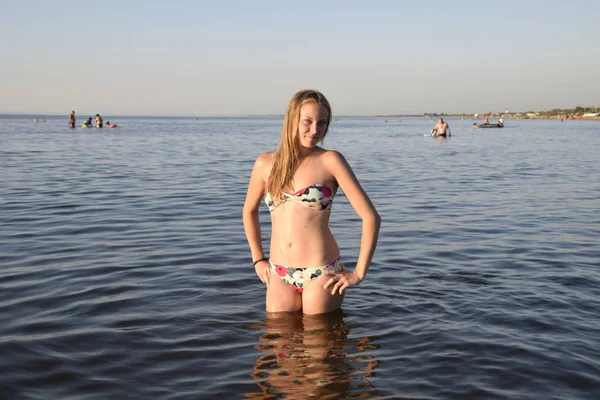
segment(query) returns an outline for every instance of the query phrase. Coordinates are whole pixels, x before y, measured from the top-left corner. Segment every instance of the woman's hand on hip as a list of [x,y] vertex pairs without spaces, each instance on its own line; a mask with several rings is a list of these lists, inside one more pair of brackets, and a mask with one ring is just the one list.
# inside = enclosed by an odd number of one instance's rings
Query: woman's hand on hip
[[259,262],[255,265],[255,269],[256,273],[263,283],[268,286],[268,283],[270,278],[271,272],[270,265],[268,261],[264,260]]
[[357,285],[363,280],[353,271],[349,271],[344,268],[342,271],[326,271],[324,275],[326,276],[330,276],[330,278],[323,287],[325,289],[331,288],[331,294],[333,295],[337,293],[341,295],[346,288]]

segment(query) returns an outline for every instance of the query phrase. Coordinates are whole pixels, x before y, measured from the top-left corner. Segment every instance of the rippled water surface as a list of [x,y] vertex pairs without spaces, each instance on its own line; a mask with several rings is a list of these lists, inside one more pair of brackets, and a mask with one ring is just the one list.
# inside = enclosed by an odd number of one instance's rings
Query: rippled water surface
[[[66,117],[47,117],[47,123],[33,124],[33,117],[0,115],[0,399],[16,399],[381,398],[408,399],[600,399],[600,122],[594,121],[507,120],[505,129],[472,130],[472,121],[449,120],[454,135],[446,140],[423,136],[433,125],[426,119],[343,118],[334,122],[324,146],[343,152],[383,218],[379,246],[366,281],[348,291],[342,311],[330,315],[309,317],[293,314],[267,319],[264,310],[264,287],[253,271],[241,221],[241,210],[254,157],[277,146],[281,117],[223,118],[114,118],[119,129],[66,129]],[[360,221],[341,192],[333,207],[332,228],[347,266],[354,267],[360,239]],[[266,248],[269,216],[266,206],[261,211]]]

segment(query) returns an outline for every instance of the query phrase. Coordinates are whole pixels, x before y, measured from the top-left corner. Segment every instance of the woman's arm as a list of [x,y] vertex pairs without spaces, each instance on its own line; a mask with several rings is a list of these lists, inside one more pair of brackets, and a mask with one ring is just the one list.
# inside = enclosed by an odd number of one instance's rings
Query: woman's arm
[[[252,256],[252,262],[265,257],[262,245],[260,225],[258,211],[261,201],[265,193],[265,188],[264,173],[267,162],[267,156],[264,154],[257,158],[253,168],[243,209],[243,223],[246,236]],[[255,269],[259,277],[263,283],[267,284],[270,273],[270,269],[265,267],[266,261],[261,261],[255,265]]]
[[358,258],[355,270],[349,274],[336,275],[339,279],[332,278],[324,285],[325,289],[335,282],[332,293],[338,290],[341,294],[346,287],[358,284],[364,279],[368,271],[376,247],[381,221],[380,217],[368,196],[360,185],[354,173],[341,153],[333,151],[329,151],[326,155],[325,163],[338,183],[339,187],[344,193],[352,206],[362,220],[362,229],[360,249]]

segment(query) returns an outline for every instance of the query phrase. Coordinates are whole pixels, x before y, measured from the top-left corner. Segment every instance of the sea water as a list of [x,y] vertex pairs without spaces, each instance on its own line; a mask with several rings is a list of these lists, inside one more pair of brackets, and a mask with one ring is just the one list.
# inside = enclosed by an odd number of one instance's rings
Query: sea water
[[[504,129],[474,130],[470,120],[448,119],[453,135],[445,140],[422,136],[434,126],[429,119],[396,117],[338,117],[332,124],[323,146],[343,153],[383,219],[375,259],[364,282],[348,290],[341,312],[309,318],[295,313],[267,319],[264,309],[265,288],[255,274],[242,225],[241,213],[251,168],[257,155],[277,147],[283,117],[174,118],[109,117],[118,129],[68,129],[66,114],[33,124],[33,116],[0,116],[0,399],[126,399],[271,398],[550,399],[600,399],[600,124],[596,121],[506,120]],[[361,221],[340,191],[332,209],[331,228],[341,248],[341,262],[353,269],[359,250]],[[269,214],[265,205],[260,212],[265,251],[269,240]]]

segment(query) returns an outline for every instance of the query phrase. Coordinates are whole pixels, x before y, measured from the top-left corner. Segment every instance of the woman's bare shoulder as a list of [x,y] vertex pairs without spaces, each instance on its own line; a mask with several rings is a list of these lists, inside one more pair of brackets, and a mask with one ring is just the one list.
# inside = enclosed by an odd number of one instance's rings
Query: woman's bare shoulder
[[273,163],[275,155],[275,154],[274,150],[273,152],[266,152],[259,155],[256,160],[256,165],[260,167],[270,167]]
[[343,155],[339,151],[331,150],[325,150],[321,156],[322,161],[327,165],[331,166],[342,165],[347,165],[347,163]]
[[266,152],[259,155],[256,160],[254,166],[253,171],[266,180],[269,175],[272,168],[275,156],[275,152]]

